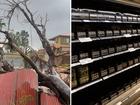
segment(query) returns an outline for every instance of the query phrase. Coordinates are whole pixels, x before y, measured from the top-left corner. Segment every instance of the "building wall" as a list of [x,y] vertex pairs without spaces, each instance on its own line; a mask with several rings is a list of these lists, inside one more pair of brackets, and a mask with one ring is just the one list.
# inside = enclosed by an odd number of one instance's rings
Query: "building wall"
[[56,66],[57,66],[65,64],[70,64],[70,56],[71,55],[67,54],[66,55],[55,57],[55,62]]
[[56,45],[57,44],[64,45],[68,45],[70,41],[68,40],[70,40],[69,37],[64,37],[60,36],[62,37],[57,37],[55,40]]
[[70,49],[70,40],[69,36],[58,36],[50,40],[54,42],[52,46],[53,49],[54,47],[55,51],[54,53],[57,55],[58,53],[58,55],[61,54],[66,53],[68,54],[63,54],[65,55],[55,57],[55,63],[57,66],[65,64],[70,64],[70,57],[69,53]]
[[4,59],[8,61],[8,63],[15,67],[16,68],[23,68],[24,66],[24,59],[17,53],[8,53],[4,55]]

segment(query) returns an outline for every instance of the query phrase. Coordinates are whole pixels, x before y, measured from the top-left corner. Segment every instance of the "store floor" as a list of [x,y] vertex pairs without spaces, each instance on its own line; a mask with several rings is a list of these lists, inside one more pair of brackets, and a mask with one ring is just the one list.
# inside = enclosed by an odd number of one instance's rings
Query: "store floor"
[[118,97],[107,104],[108,105],[139,105],[140,103],[140,80],[137,85],[136,85],[132,88],[127,91]]

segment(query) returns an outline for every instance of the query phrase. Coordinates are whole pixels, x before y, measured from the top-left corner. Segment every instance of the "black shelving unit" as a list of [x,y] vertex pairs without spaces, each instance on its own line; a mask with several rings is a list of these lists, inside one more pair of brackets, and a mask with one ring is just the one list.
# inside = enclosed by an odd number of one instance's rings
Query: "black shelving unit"
[[105,105],[116,97],[125,92],[135,84],[139,81],[140,75],[140,70],[139,72],[140,66],[140,6],[134,3],[124,2],[117,0],[72,0],[72,63],[71,67],[72,73],[72,105],[77,105],[77,101],[79,105]]

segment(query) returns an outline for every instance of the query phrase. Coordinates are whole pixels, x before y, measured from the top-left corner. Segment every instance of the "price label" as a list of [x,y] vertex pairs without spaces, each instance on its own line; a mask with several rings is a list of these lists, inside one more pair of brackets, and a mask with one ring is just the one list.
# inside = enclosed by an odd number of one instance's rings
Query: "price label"
[[135,48],[129,48],[129,51],[132,52],[136,50]]
[[132,37],[132,35],[128,34],[124,34],[124,37]]
[[79,38],[79,41],[83,43],[84,42],[91,42],[93,40],[89,37],[85,38]]
[[79,61],[78,63],[75,63],[71,64],[71,67],[74,67],[80,65]]
[[83,22],[90,22],[90,20],[83,20]]
[[80,60],[81,65],[84,65],[92,62],[94,61],[90,58],[88,58]]

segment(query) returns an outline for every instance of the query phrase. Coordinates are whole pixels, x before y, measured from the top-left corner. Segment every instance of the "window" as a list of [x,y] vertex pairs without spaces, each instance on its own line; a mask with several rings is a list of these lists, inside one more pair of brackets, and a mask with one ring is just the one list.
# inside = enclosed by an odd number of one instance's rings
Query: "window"
[[70,42],[69,38],[63,38],[65,37],[61,38],[61,44],[69,44],[69,40]]

